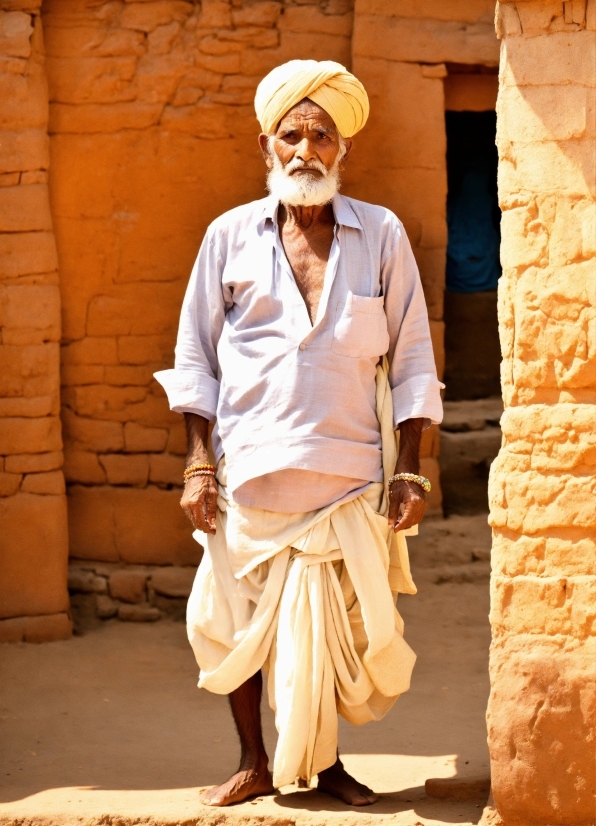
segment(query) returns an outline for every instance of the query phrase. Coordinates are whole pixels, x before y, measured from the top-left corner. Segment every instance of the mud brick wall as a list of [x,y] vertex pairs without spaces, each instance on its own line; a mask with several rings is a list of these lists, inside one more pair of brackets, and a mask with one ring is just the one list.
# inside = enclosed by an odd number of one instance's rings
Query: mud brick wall
[[59,389],[60,299],[56,251],[48,194],[49,143],[47,136],[48,106],[43,64],[43,48],[39,4],[32,0],[4,0],[0,12],[0,641],[25,639],[34,641],[69,636],[68,597],[65,580],[68,554]]
[[62,389],[71,554],[80,558],[150,564],[193,564],[200,552],[178,503],[186,446],[182,417],[169,412],[163,391],[152,378],[153,371],[171,365],[180,305],[194,258],[208,223],[226,209],[264,195],[264,166],[257,147],[258,128],[252,104],[257,83],[267,71],[286,60],[306,56],[349,64],[353,9],[343,0],[308,3],[153,0],[146,2],[48,0],[42,4],[50,101],[51,197],[60,260],[63,309]]
[[[497,67],[499,59],[499,49],[494,30],[494,0],[356,0],[352,52],[352,69],[367,88],[371,104],[371,114],[367,128],[357,138],[356,148],[346,175],[346,190],[357,197],[390,207],[403,221],[419,266],[428,307],[438,372],[442,378],[444,363],[444,344],[443,301],[447,237],[446,210],[447,184],[444,81],[448,62]],[[438,510],[441,506],[438,465],[439,439],[437,428],[431,428],[425,435],[422,445],[421,472],[432,480],[438,495],[431,494],[430,508]]]
[[494,532],[492,598],[491,700],[488,711],[494,800],[507,826],[520,824],[588,824],[593,822],[595,765],[596,561],[596,281],[594,267],[596,249],[594,141],[596,136],[594,110],[596,2],[576,0],[563,3],[530,1],[500,4],[497,21],[502,51],[498,113],[499,181],[503,234],[499,316],[503,355],[502,380],[506,410],[502,423],[505,444],[492,468],[490,488],[491,520]]

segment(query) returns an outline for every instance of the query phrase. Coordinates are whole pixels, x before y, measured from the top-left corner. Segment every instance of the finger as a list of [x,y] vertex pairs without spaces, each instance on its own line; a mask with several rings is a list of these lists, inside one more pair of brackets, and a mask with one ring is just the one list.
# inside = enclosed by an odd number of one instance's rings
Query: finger
[[415,501],[410,501],[405,504],[403,513],[401,518],[394,527],[394,531],[405,530],[412,527],[421,521],[424,514],[425,504],[423,500],[413,500]]
[[213,484],[207,492],[204,500],[205,514],[205,520],[209,528],[210,532],[215,533],[216,527],[217,490]]

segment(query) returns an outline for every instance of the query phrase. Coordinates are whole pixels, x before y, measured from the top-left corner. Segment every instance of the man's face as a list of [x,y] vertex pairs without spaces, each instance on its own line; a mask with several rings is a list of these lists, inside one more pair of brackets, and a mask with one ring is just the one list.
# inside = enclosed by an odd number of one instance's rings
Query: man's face
[[344,166],[353,142],[341,138],[331,117],[321,107],[306,98],[291,109],[281,120],[274,135],[260,135],[259,142],[269,170],[268,183],[270,191],[286,204],[310,206],[326,203],[331,200],[339,185],[339,174]]
[[333,120],[328,113],[312,101],[305,99],[293,107],[281,120],[271,142],[266,135],[260,135],[260,143],[265,155],[268,168],[272,168],[273,160],[267,149],[268,142],[270,150],[274,152],[284,166],[293,161],[302,160],[302,166],[291,173],[294,175],[311,175],[320,176],[321,172],[306,165],[311,161],[320,161],[328,171],[332,169],[339,155],[344,152],[339,166],[340,172],[344,167],[344,162],[351,148],[351,141],[342,141]]

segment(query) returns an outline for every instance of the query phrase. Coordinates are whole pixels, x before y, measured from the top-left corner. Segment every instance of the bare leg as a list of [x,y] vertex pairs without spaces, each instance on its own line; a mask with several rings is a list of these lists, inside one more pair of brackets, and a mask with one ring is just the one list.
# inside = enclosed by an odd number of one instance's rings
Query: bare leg
[[262,676],[260,671],[229,695],[229,701],[241,744],[241,757],[239,769],[227,782],[204,792],[201,797],[202,803],[213,806],[224,806],[240,802],[256,795],[269,794],[274,791],[271,774],[268,769],[268,760],[263,741],[261,724],[260,705],[262,690]]
[[357,781],[347,773],[338,755],[336,763],[329,768],[318,774],[318,789],[341,800],[351,806],[361,806],[370,805],[378,800],[378,795],[366,786]]

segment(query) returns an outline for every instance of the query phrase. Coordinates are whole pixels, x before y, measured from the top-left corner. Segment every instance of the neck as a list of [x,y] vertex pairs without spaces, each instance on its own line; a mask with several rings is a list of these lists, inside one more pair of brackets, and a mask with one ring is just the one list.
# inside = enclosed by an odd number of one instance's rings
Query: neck
[[286,223],[293,224],[304,229],[311,227],[314,223],[333,223],[334,220],[332,207],[329,203],[321,205],[311,206],[297,206],[280,203],[279,214],[279,219],[281,223]]

